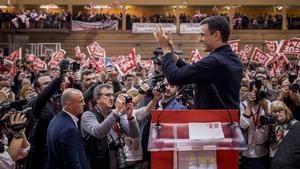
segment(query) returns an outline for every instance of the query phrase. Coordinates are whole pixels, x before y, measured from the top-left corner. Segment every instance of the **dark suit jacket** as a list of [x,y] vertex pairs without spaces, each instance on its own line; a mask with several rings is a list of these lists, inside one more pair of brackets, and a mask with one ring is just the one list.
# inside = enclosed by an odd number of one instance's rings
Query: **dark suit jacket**
[[171,53],[165,54],[162,64],[162,70],[170,84],[177,85],[191,84],[194,83],[196,84],[195,89],[195,103],[194,108],[199,109],[224,109],[213,88],[211,84],[213,84],[217,89],[220,96],[225,104],[226,108],[231,109],[239,109],[239,95],[240,85],[242,77],[242,64],[240,60],[235,53],[234,53],[229,45],[225,45],[216,49],[207,56],[200,61],[193,64],[186,64],[184,61],[180,60],[175,64]]
[[90,169],[89,163],[86,154],[81,136],[79,130],[70,116],[64,112],[61,112],[52,119],[49,125],[47,134],[48,152],[48,157],[47,168],[50,169]]

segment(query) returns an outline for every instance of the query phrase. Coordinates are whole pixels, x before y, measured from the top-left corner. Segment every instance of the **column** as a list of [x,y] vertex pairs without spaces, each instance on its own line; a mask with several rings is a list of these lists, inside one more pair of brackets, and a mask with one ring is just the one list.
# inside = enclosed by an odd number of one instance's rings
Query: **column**
[[287,15],[286,6],[283,6],[283,9],[281,13],[282,17],[282,30],[287,30]]
[[180,11],[179,4],[176,4],[176,32],[179,33],[180,31]]
[[124,4],[122,8],[122,30],[126,30],[126,5]]

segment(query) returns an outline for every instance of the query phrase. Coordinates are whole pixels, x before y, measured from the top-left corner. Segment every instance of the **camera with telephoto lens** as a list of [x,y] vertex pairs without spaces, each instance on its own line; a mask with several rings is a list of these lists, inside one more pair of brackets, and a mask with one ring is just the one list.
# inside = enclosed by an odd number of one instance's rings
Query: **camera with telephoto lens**
[[152,60],[154,64],[159,65],[161,65],[161,58],[158,57],[162,55],[163,55],[163,51],[162,48],[155,48],[153,51],[153,55],[155,56],[151,57],[151,61]]
[[26,123],[22,124],[17,124],[12,126],[10,123],[10,116],[6,116],[6,118],[3,118],[3,117],[8,111],[12,111],[18,113],[24,114],[26,118],[30,117],[31,109],[32,108],[29,108],[23,109],[23,106],[27,104],[27,100],[16,100],[18,101],[10,102],[5,102],[0,104],[0,129],[9,128],[10,128],[14,131],[18,131],[26,127],[27,124]]
[[299,83],[298,85],[295,81],[297,78],[297,76],[296,72],[292,71],[288,72],[288,79],[290,83],[289,88],[289,89],[295,93],[298,93],[296,92],[300,91],[300,88]]
[[263,116],[260,116],[260,124],[263,125],[270,125],[275,124],[277,120],[275,116],[272,114],[267,114]]
[[254,85],[256,89],[257,89],[255,93],[256,99],[254,102],[257,104],[259,100],[262,100],[266,98],[267,94],[266,92],[261,89],[262,88],[262,84],[263,84],[261,79],[256,78],[255,80],[250,83],[250,91],[254,91],[253,90]]
[[179,89],[178,93],[176,94],[181,97],[178,98],[178,100],[179,102],[186,106],[188,105],[188,100],[193,100],[195,97],[194,85],[190,84],[188,85],[186,85]]
[[59,64],[59,68],[60,66],[61,71],[69,71],[78,72],[76,71],[80,70],[80,63],[77,63],[76,61],[69,59],[66,59],[62,60]]
[[111,143],[110,144],[110,149],[114,151],[115,151],[117,161],[117,165],[119,169],[125,168],[126,166],[126,156],[124,150],[125,142],[123,138],[121,137],[116,138],[118,139],[113,139]]
[[163,73],[161,73],[159,74],[154,76],[147,80],[146,83],[148,84],[149,88],[147,91],[144,91],[140,86],[138,89],[139,93],[144,94],[145,94],[149,97],[153,96],[152,95],[152,90],[156,90],[160,92],[160,93],[164,93],[166,90],[166,88],[164,84],[163,85],[163,81],[165,77]]

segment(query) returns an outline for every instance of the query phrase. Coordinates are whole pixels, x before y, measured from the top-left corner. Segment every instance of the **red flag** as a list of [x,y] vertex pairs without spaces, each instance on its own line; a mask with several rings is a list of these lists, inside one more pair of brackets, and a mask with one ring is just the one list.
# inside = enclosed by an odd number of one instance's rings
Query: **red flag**
[[21,48],[18,49],[10,54],[9,56],[4,59],[4,61],[12,65],[17,61],[17,59],[21,58]]
[[240,58],[241,62],[245,64],[248,63],[248,56],[250,53],[252,49],[252,45],[245,45],[244,48],[244,50],[241,50],[240,53]]
[[38,57],[36,56],[34,61],[33,64],[34,67],[33,68],[37,70],[43,71],[47,70],[47,63],[43,61]]
[[16,75],[17,72],[17,68],[16,63],[15,61],[12,65],[11,70],[10,68],[9,74],[13,76]]
[[271,56],[267,54],[266,54],[258,48],[256,46],[251,57],[250,61],[256,63],[260,64],[261,65],[266,65],[266,64],[271,58]]
[[192,50],[191,55],[188,62],[191,63],[195,63],[201,60],[202,58],[202,57],[199,52],[197,48],[196,50]]
[[280,42],[279,53],[290,54],[300,54],[300,38],[294,38],[287,40],[283,40]]
[[52,66],[58,66],[60,61],[63,60],[66,53],[63,49],[59,49],[58,51],[53,53],[52,56],[52,57],[48,64]]
[[123,58],[125,59],[117,63],[115,63],[115,66],[121,75],[122,76],[123,76],[137,67],[136,62],[135,49],[133,49],[135,48],[131,49],[128,56]]
[[95,57],[93,58],[106,57],[105,49],[100,46],[97,42],[95,42],[91,43],[91,44],[87,46],[87,48],[89,55]]
[[234,40],[228,41],[228,43],[232,49],[232,51],[236,53],[237,54],[239,54],[241,50],[241,41],[239,38],[238,40]]
[[146,60],[142,60],[139,62],[142,68],[144,69],[151,70],[154,66],[153,61],[151,60],[144,61]]
[[90,59],[93,66],[95,67],[99,74],[100,74],[104,71],[103,70],[99,64],[95,59],[93,56],[90,56],[91,59]]
[[270,76],[272,77],[276,77],[277,75],[277,70],[278,68],[277,63],[274,63],[270,72]]
[[286,58],[285,54],[281,53],[282,54],[279,54],[278,58],[278,62],[283,65],[285,65],[289,63],[289,61],[287,57]]
[[272,53],[276,53],[278,46],[278,42],[276,41],[267,41],[266,39],[265,43],[267,47],[271,54]]
[[85,55],[83,52],[82,54],[79,46],[76,46],[75,49],[75,59],[81,60],[82,59],[86,56]]

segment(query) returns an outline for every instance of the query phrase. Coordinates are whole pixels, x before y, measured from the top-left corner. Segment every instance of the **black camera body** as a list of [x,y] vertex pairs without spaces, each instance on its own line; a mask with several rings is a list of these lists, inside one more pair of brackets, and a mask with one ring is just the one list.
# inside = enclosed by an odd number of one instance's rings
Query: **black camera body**
[[125,98],[125,103],[127,104],[128,103],[132,103],[132,97],[130,96],[124,96]]
[[118,139],[112,139],[112,142],[110,144],[110,149],[115,151],[117,161],[117,165],[119,169],[125,168],[126,166],[126,157],[123,147],[124,149],[125,143],[125,142],[123,138],[121,137],[116,138]]
[[140,87],[138,89],[139,93],[144,94],[145,94],[149,97],[153,96],[152,95],[152,90],[154,90],[154,89],[160,92],[160,93],[164,93],[166,90],[166,88],[164,84],[163,85],[163,81],[165,77],[163,73],[161,73],[159,74],[154,76],[147,80],[146,83],[148,84],[149,88],[149,90],[145,91]]
[[265,91],[261,90],[262,86],[262,84],[263,84],[261,79],[256,79],[250,83],[250,91],[254,91],[253,90],[254,85],[256,89],[257,89],[255,93],[256,97],[256,100],[254,102],[257,104],[259,100],[262,100],[266,98],[267,94]]
[[263,116],[260,116],[260,124],[263,125],[270,125],[275,124],[277,120],[275,116],[272,114],[267,114]]
[[62,60],[59,64],[59,68],[60,66],[61,71],[69,71],[78,72],[76,71],[80,70],[80,63],[78,63],[75,61],[71,61],[67,59]]
[[161,65],[161,61],[159,57],[159,56],[163,55],[163,51],[162,48],[155,48],[153,51],[153,55],[155,56],[151,57],[151,60],[153,60],[154,64],[159,65]]

